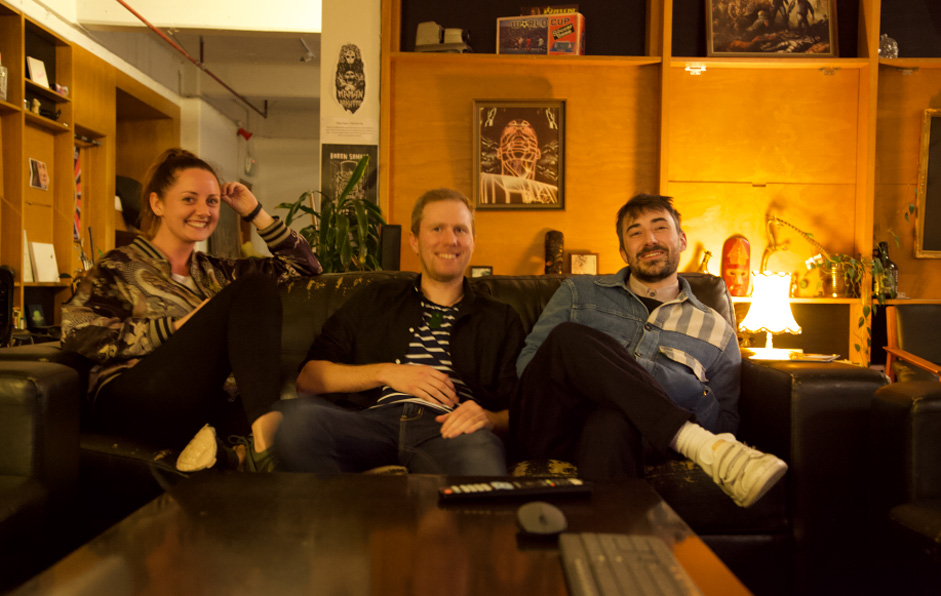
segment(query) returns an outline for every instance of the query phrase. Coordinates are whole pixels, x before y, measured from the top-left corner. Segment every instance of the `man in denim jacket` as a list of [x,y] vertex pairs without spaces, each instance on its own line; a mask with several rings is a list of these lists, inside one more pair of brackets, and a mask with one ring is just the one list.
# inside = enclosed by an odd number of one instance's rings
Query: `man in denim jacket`
[[677,272],[680,256],[688,244],[670,197],[641,194],[628,201],[617,214],[620,254],[628,266],[612,276],[574,276],[564,281],[532,330],[516,363],[520,377],[519,390],[510,413],[511,433],[519,459],[548,458],[574,460],[582,477],[601,479],[642,476],[645,456],[661,454],[669,448],[698,463],[739,506],[749,507],[786,473],[786,464],[777,457],[754,450],[735,440],[741,359],[734,330],[722,316],[700,302]]

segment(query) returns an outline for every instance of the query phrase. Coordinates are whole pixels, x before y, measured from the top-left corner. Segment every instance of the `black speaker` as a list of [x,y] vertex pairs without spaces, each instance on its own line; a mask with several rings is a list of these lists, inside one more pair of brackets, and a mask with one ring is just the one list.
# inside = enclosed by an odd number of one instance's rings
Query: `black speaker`
[[563,271],[564,235],[561,231],[552,230],[546,233],[545,242],[545,274],[561,274]]
[[401,225],[382,225],[380,236],[380,265],[382,270],[393,271],[398,271],[400,267],[401,233]]
[[0,346],[6,346],[10,345],[12,334],[15,324],[13,317],[14,285],[14,280],[15,274],[12,268],[4,265],[0,267]]

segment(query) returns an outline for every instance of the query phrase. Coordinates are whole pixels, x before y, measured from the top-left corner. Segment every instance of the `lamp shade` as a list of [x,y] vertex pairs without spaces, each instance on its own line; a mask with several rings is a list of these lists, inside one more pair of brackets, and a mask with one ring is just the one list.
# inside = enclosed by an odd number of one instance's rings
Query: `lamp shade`
[[751,304],[746,316],[740,325],[741,329],[748,332],[785,333],[800,334],[801,330],[792,313],[789,300],[790,277],[787,273],[752,272],[753,291]]

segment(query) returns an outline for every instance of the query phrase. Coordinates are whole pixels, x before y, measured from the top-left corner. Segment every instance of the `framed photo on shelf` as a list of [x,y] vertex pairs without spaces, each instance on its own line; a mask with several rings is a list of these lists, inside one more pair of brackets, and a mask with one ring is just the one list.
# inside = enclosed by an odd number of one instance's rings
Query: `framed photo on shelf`
[[570,253],[570,270],[572,275],[578,275],[583,274],[594,275],[598,274],[598,253]]
[[470,266],[470,277],[473,278],[488,276],[492,275],[493,271],[492,266]]
[[48,169],[45,162],[44,162],[31,158],[29,159],[30,167],[30,187],[43,190],[48,190],[49,182],[49,178]]
[[34,57],[28,57],[26,58],[29,77],[31,81],[44,87],[49,88],[49,83],[46,72],[44,62]]
[[477,209],[564,210],[564,150],[565,102],[561,100],[474,100],[474,173],[474,198]]
[[770,56],[836,57],[838,53],[836,9],[837,0],[770,0],[759,4],[751,0],[706,0],[707,12],[707,56]]

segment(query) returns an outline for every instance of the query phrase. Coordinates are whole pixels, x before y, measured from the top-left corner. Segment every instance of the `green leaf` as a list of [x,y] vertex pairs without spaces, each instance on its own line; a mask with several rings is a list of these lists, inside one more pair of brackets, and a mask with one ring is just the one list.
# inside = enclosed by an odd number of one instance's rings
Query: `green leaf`
[[364,155],[360,160],[357,165],[346,186],[340,195],[338,202],[344,203],[349,194],[353,191],[364,175],[369,159],[369,155]]
[[871,309],[869,306],[864,306],[863,309],[863,317],[867,317],[870,315]]
[[860,344],[856,343],[858,344],[854,344],[854,345],[856,352],[861,352],[861,348]]
[[861,316],[858,322],[858,327],[861,328],[865,325],[866,318]]

